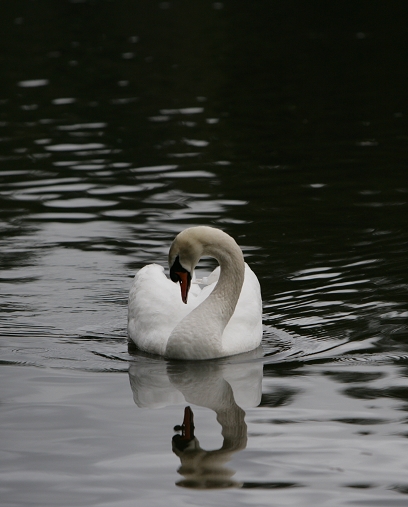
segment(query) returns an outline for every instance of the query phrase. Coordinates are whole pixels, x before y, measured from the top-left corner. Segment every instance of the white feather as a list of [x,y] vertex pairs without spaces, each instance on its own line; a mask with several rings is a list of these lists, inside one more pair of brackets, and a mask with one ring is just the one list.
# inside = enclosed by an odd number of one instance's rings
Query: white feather
[[[129,296],[128,331],[130,339],[142,350],[151,353],[184,359],[204,359],[227,356],[249,351],[258,347],[262,338],[262,304],[260,286],[257,277],[246,263],[239,267],[241,252],[234,240],[220,230],[203,227],[197,227],[182,232],[200,229],[205,241],[217,230],[217,249],[222,250],[227,249],[228,255],[218,255],[221,259],[221,271],[225,272],[223,282],[224,291],[215,298],[210,296],[217,284],[220,276],[219,266],[205,281],[209,284],[201,289],[193,278],[187,304],[182,303],[179,285],[166,278],[163,267],[156,264],[146,265],[136,275]],[[225,303],[228,311],[228,297],[233,298],[233,286],[235,282],[231,278],[236,275],[228,270],[244,270],[243,283],[236,306],[231,307],[231,316],[225,326],[225,318],[220,307]],[[228,239],[226,244],[222,241],[225,235]],[[236,247],[231,247],[230,239]],[[192,241],[189,237],[189,249]]]

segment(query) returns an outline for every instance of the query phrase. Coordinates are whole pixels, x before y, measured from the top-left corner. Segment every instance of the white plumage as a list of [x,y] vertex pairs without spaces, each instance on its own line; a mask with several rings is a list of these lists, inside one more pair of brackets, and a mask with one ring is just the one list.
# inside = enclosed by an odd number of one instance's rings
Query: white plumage
[[[262,305],[260,287],[257,277],[244,261],[241,250],[231,237],[218,229],[201,226],[184,230],[176,238],[171,246],[169,256],[169,264],[174,276],[188,274],[193,282],[188,293],[187,305],[183,303],[180,294],[180,286],[165,276],[163,267],[153,264],[143,267],[136,275],[129,294],[128,317],[128,335],[139,349],[147,352],[180,359],[207,359],[232,355],[255,349],[259,346],[262,338]],[[200,257],[208,255],[216,258],[220,265],[207,279],[207,284],[202,289],[194,281],[194,269]]]

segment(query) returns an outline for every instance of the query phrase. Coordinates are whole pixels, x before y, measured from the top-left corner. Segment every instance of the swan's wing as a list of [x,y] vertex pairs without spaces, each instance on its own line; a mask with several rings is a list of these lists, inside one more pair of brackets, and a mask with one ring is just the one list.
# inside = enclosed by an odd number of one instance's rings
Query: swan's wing
[[128,333],[130,338],[136,345],[140,349],[150,353],[164,355],[168,338],[171,332],[177,324],[181,320],[196,306],[197,292],[199,288],[195,287],[189,298],[187,305],[182,302],[179,285],[174,283],[165,276],[163,266],[152,264],[146,266],[139,270],[135,277],[129,294],[128,313]]
[[220,268],[218,265],[208,277],[204,277],[202,280],[203,284],[206,285],[211,285],[217,282],[219,282],[218,281],[220,274]]
[[259,282],[256,276],[249,266],[245,262],[245,275],[244,282],[238,302],[234,313],[226,327],[223,334],[223,349],[227,352],[231,350],[235,355],[241,346],[240,352],[245,352],[257,348],[260,344],[263,332],[262,325],[262,302],[260,286]]
[[[218,281],[220,273],[220,267],[218,266],[208,277],[204,277],[198,280],[193,279],[193,283],[202,285],[201,289],[194,294],[196,298],[194,301],[195,306],[197,306],[203,302],[211,293],[215,287]],[[197,287],[197,285],[194,286]]]

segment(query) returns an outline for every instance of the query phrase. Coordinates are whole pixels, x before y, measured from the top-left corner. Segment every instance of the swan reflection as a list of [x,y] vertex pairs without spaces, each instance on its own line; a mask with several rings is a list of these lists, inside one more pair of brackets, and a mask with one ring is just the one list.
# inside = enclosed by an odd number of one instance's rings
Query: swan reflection
[[223,442],[219,449],[207,450],[202,448],[196,435],[200,430],[195,428],[193,409],[188,405],[184,410],[184,417],[181,425],[176,425],[174,429],[178,433],[172,437],[172,450],[179,457],[181,464],[177,472],[184,478],[177,482],[178,486],[200,489],[238,487],[240,483],[231,479],[236,472],[225,466],[235,453],[246,448],[247,442],[247,431],[244,408],[255,407],[260,403],[263,365],[257,362],[240,362],[228,363],[217,361],[187,362],[144,361],[132,365],[129,370],[129,377],[135,403],[140,407],[159,408],[175,404],[194,405],[211,409],[216,413],[216,418],[221,427]]

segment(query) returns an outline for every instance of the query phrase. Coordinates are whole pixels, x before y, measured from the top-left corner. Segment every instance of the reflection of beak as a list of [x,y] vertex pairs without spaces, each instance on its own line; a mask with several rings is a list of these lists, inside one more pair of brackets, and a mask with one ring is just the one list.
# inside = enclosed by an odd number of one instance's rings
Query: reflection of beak
[[180,439],[188,442],[194,439],[194,415],[190,407],[188,405],[184,411],[184,417],[183,422],[181,426],[177,425],[174,429],[176,431],[182,431]]
[[187,405],[184,412],[184,416],[182,428],[182,438],[183,438],[189,441],[193,439],[194,437],[194,415],[190,407],[188,406]]
[[174,431],[180,432],[181,430],[181,435],[177,434],[173,436],[172,440],[173,452],[179,456],[189,449],[194,449],[198,444],[198,448],[199,446],[198,442],[194,435],[194,422],[193,424],[194,417],[193,412],[189,406],[184,409],[184,417],[182,425],[178,425],[174,427]]

